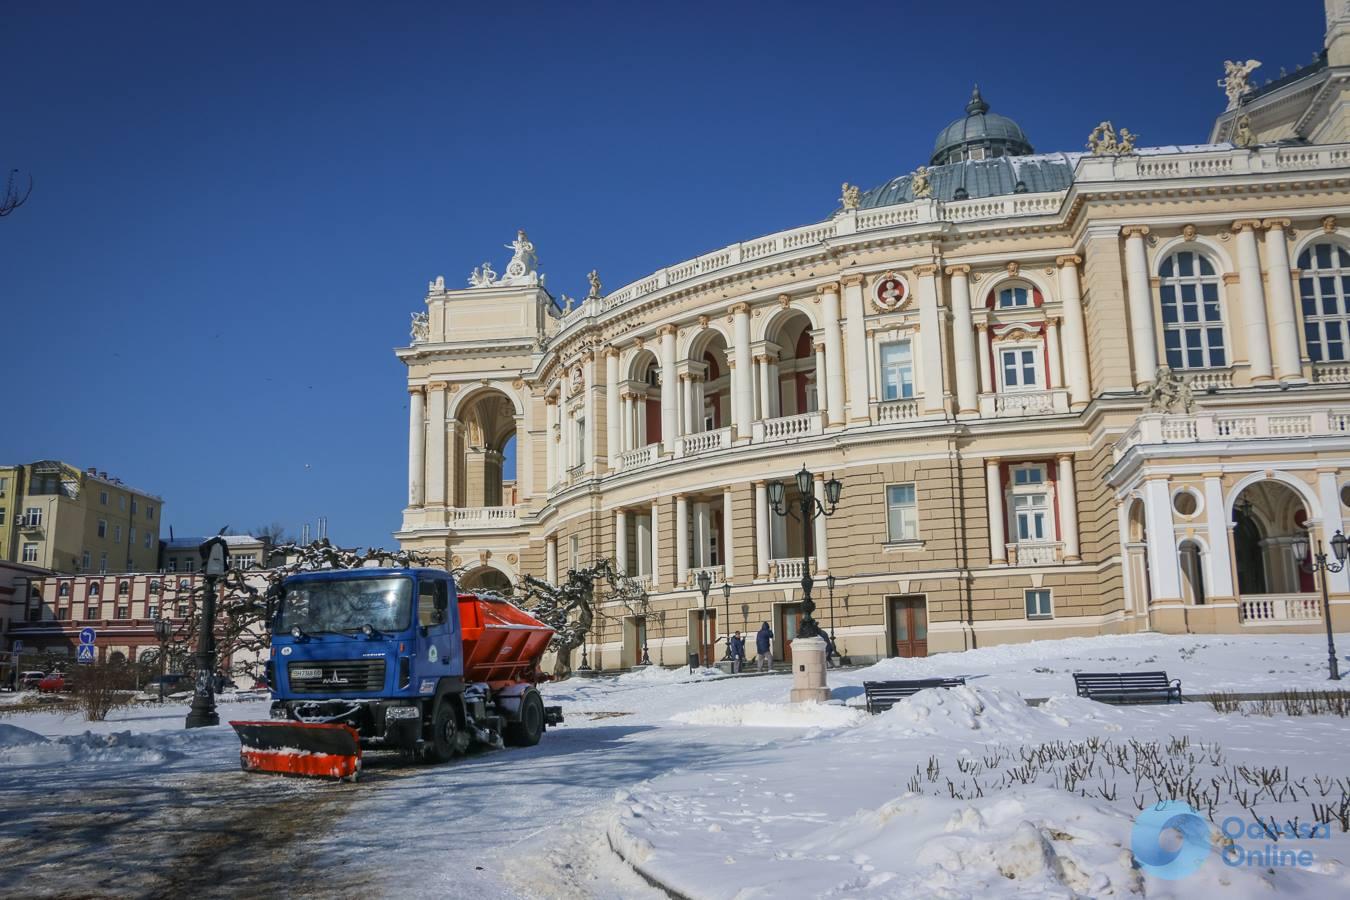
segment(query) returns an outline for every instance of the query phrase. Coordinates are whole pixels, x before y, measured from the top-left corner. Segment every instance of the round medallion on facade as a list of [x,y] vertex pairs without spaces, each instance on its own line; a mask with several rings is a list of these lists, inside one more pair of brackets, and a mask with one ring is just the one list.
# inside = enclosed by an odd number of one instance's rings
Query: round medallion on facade
[[887,272],[874,285],[873,305],[879,312],[891,312],[902,308],[907,304],[909,297],[909,291],[907,283],[901,275],[893,272]]

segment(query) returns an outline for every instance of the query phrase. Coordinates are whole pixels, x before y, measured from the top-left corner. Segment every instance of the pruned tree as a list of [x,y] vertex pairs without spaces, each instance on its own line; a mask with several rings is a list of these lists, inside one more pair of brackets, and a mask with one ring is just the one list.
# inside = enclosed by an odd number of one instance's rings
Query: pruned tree
[[31,194],[33,186],[32,176],[28,176],[26,186],[21,187],[16,181],[20,170],[14,168],[8,175],[4,192],[0,197],[0,217],[7,216],[26,202]]
[[617,571],[609,559],[600,559],[587,568],[569,570],[561,584],[555,585],[527,574],[522,579],[524,589],[522,598],[508,598],[522,609],[553,629],[555,633],[548,649],[555,651],[554,678],[564,678],[572,673],[572,653],[584,643],[591,632],[597,617],[612,618],[604,609],[613,602],[632,615],[647,616],[650,611],[649,596],[639,580],[626,577]]

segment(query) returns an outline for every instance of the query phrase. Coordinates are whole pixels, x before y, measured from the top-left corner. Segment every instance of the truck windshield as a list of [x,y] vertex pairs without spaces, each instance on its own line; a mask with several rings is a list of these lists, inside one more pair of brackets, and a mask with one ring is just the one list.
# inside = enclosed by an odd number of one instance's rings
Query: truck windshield
[[296,626],[306,633],[356,631],[367,625],[378,631],[404,631],[410,624],[412,582],[410,578],[394,577],[381,579],[361,579],[303,582],[286,587],[283,598],[279,623],[280,630],[287,631]]

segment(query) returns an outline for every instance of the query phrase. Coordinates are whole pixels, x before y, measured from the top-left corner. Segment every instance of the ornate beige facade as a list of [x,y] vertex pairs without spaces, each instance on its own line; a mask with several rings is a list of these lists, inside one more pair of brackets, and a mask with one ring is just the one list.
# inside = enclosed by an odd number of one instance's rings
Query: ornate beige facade
[[[522,231],[501,279],[486,264],[463,290],[432,282],[410,346],[397,351],[409,369],[409,498],[398,540],[465,568],[464,586],[507,587],[527,572],[548,579],[603,555],[648,584],[655,612],[642,622],[613,609],[590,645],[591,660],[606,668],[636,664],[645,643],[654,662],[679,663],[698,645],[703,598],[692,587],[701,569],[717,584],[707,603],[716,633],[773,623],[780,657],[798,612],[804,538],[814,574],[835,576],[833,612],[822,578],[816,584],[817,616],[853,658],[934,652],[1036,638],[1136,631],[1256,632],[1323,628],[1314,582],[1289,549],[1297,532],[1328,538],[1350,512],[1350,160],[1343,103],[1318,103],[1304,130],[1267,129],[1292,82],[1267,91],[1244,86],[1215,129],[1246,115],[1250,146],[1129,147],[1118,153],[1031,154],[1025,134],[974,94],[966,117],[944,130],[929,168],[844,200],[829,220],[725,247],[604,294],[596,277],[586,300],[556,302],[542,286],[533,246]],[[844,483],[839,512],[806,528],[772,513],[766,484],[783,480],[790,501],[800,467]],[[1329,3],[1327,56],[1300,76],[1337,91],[1350,66],[1350,10]],[[1328,576],[1335,623],[1350,626],[1350,584],[1344,572]],[[503,457],[516,444],[515,504],[503,503]]]

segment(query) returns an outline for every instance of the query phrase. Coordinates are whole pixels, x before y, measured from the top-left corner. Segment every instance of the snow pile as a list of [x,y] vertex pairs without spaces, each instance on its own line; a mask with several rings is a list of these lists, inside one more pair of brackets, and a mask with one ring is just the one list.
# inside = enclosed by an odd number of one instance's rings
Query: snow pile
[[86,731],[82,734],[66,736],[51,740],[35,732],[16,726],[0,723],[0,764],[11,766],[28,766],[78,762],[156,764],[183,755],[172,748],[192,739],[178,733],[136,733],[129,731],[101,734]]
[[865,711],[836,704],[806,703],[778,703],[755,702],[739,705],[709,705],[673,716],[672,721],[690,725],[836,729],[856,726],[870,718]]
[[1022,697],[1014,691],[966,686],[922,690],[877,716],[865,728],[869,731],[891,734],[970,737],[970,732],[983,732],[997,739],[1029,738],[1049,727],[1062,728],[1069,726],[1069,720],[1053,712],[1027,706]]
[[703,681],[725,677],[724,673],[715,668],[701,668],[692,672],[686,667],[670,669],[654,665],[620,674],[615,680],[616,685],[627,687],[651,686]]

